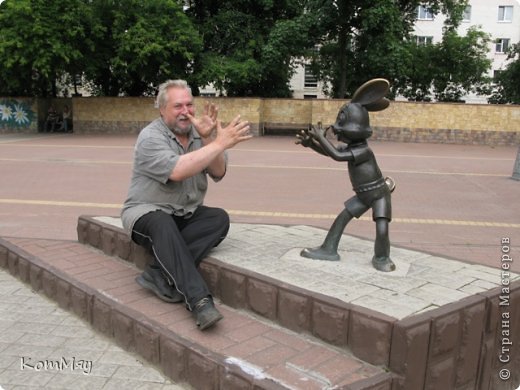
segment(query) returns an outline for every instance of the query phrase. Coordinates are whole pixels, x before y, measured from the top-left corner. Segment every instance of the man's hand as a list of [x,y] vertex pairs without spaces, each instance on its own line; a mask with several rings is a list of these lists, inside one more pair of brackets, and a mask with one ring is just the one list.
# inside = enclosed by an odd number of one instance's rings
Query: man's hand
[[205,105],[203,115],[199,117],[195,117],[188,113],[187,115],[192,124],[196,129],[199,134],[202,138],[208,138],[212,135],[213,131],[216,127],[218,114],[218,107],[211,103],[210,105],[209,103]]
[[216,138],[214,142],[216,142],[223,146],[224,149],[229,149],[233,147],[237,144],[244,141],[251,139],[253,136],[249,133],[250,127],[249,122],[240,120],[240,115],[237,115],[226,127],[222,127],[221,121],[217,121],[217,134]]
[[185,179],[201,172],[205,169],[215,178],[221,178],[225,175],[226,169],[226,161],[224,151],[233,147],[238,143],[251,139],[253,137],[249,133],[250,127],[248,121],[241,121],[240,116],[236,116],[226,127],[222,127],[221,121],[216,121],[216,135],[214,140],[206,144],[201,148],[181,155],[178,160],[169,177],[172,181],[181,181]]

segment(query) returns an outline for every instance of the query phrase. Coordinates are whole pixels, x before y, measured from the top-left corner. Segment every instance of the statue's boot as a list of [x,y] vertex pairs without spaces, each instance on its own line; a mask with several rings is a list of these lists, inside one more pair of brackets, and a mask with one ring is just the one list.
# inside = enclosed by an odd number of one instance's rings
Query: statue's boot
[[305,248],[300,253],[302,257],[321,260],[336,261],[340,260],[340,257],[337,251],[342,234],[348,222],[352,219],[352,216],[345,208],[336,218],[328,232],[327,236],[321,246],[314,248]]
[[374,255],[372,259],[372,263],[375,269],[384,272],[389,272],[393,271],[397,268],[390,257],[390,253],[389,226],[389,220],[385,218],[379,218],[375,220],[376,224],[376,237],[374,249]]
[[393,271],[397,268],[396,267],[392,260],[387,256],[378,257],[374,256],[372,259],[372,264],[374,267],[376,269],[383,272],[389,272]]
[[312,259],[320,260],[337,261],[341,259],[337,251],[333,251],[325,249],[322,246],[314,248],[305,248],[300,252],[300,256]]

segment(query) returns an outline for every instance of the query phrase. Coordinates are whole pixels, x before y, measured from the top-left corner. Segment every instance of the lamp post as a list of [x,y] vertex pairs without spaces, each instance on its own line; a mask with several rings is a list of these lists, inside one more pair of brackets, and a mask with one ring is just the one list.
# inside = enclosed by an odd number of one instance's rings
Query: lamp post
[[512,178],[520,181],[520,145],[517,152],[517,154],[515,164],[514,166]]

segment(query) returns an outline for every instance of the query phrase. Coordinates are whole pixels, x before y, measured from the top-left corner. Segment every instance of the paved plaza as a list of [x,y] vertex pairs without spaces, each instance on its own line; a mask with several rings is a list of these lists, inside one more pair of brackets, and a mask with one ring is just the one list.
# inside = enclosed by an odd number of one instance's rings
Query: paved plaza
[[[491,290],[501,285],[503,278],[502,270],[481,265],[467,263],[408,249],[392,248],[391,256],[397,268],[394,272],[385,273],[375,270],[371,264],[373,252],[373,242],[346,235],[342,238],[339,249],[341,261],[320,261],[301,257],[300,252],[303,244],[313,247],[320,246],[326,231],[322,229],[303,225],[289,226],[235,223],[231,225],[227,239],[211,252],[212,257],[227,263],[277,280],[281,282],[325,295],[399,319],[437,308],[475,294]],[[120,219],[109,217],[95,217],[94,219],[122,228]],[[511,283],[520,279],[520,275],[508,272],[508,278]]]
[[[371,142],[383,174],[393,177],[398,186],[392,197],[393,220],[389,227],[392,245],[493,267],[500,267],[500,249],[502,237],[510,239],[514,257],[518,258],[520,244],[520,182],[511,179],[518,146],[496,147],[469,145],[413,144],[387,142]],[[78,215],[95,215],[118,216],[129,184],[135,136],[35,134],[31,135],[0,135],[0,172],[3,182],[0,188],[0,237],[27,237],[75,240]],[[294,137],[258,137],[229,151],[229,169],[225,179],[217,184],[210,183],[206,203],[211,206],[224,207],[230,214],[233,222],[315,226],[328,229],[346,199],[352,195],[345,164],[336,162],[294,144]],[[347,226],[345,233],[354,236],[374,240],[375,228],[368,213]],[[512,270],[520,273],[520,261],[513,261]]]
[[93,331],[90,326],[72,314],[58,307],[56,303],[36,293],[29,287],[0,268],[0,389],[35,390],[44,388],[55,389],[115,389],[181,390],[187,388],[173,384],[160,372],[145,362],[139,356],[129,353],[114,345],[112,341]]
[[[370,264],[375,232],[369,213],[348,225],[340,245],[341,261],[325,262],[300,258],[301,248],[319,245],[345,200],[351,195],[345,166],[295,145],[293,137],[262,137],[240,145],[229,152],[230,162],[227,178],[220,183],[210,185],[206,204],[225,208],[231,216],[232,225],[228,238],[210,255],[220,261],[297,286],[399,319],[425,312],[474,294],[490,290],[500,285],[504,241],[512,259],[510,281],[518,280],[520,271],[519,251],[520,235],[520,182],[511,179],[517,147],[383,143],[371,143],[383,173],[396,179],[397,188],[392,198],[393,220],[390,226],[391,255],[398,268],[395,272],[386,274],[375,271]],[[29,243],[31,239],[60,243],[77,241],[76,223],[80,215],[98,216],[101,222],[119,226],[119,211],[125,197],[130,175],[134,136],[0,135],[0,173],[4,183],[0,188],[0,237]],[[42,297],[4,271],[0,271],[0,292],[2,296],[0,328],[6,331],[0,340],[0,385],[4,388],[67,388],[73,383],[75,388],[177,388],[136,356],[128,354],[91,330],[89,326]],[[29,356],[35,361],[58,358],[96,361],[96,371],[86,377],[76,370],[38,372],[20,369],[20,355],[29,350],[35,351]]]

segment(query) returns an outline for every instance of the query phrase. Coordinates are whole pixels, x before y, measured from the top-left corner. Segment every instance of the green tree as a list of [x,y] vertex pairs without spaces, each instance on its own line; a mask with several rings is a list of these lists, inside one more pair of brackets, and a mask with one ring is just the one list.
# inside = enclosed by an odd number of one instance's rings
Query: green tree
[[338,98],[346,97],[364,82],[373,77],[385,77],[392,80],[398,75],[407,64],[408,55],[402,48],[403,37],[407,36],[410,26],[404,22],[406,16],[396,2],[392,0],[380,0],[371,2],[355,1],[346,2],[326,1],[324,7],[317,1],[311,1],[309,11],[310,15],[320,15],[320,20],[315,23],[316,27],[313,31],[318,34],[318,49],[312,57],[312,67],[316,76],[331,86],[328,95]]
[[0,60],[3,65],[0,69],[0,91],[1,95],[57,96],[59,84],[65,87],[74,82],[77,76],[83,76],[94,94],[114,96],[121,95],[139,96],[152,93],[157,84],[167,78],[192,78],[193,60],[202,47],[200,36],[184,13],[180,2],[173,0],[70,0],[66,2],[55,0],[7,0],[0,4]]
[[454,29],[445,29],[442,41],[435,44],[419,45],[412,41],[408,43],[408,51],[412,55],[413,61],[410,68],[395,85],[395,90],[410,100],[419,101],[428,101],[434,98],[439,101],[452,102],[461,102],[461,97],[469,93],[478,91],[480,87],[488,82],[486,74],[492,62],[487,58],[488,44],[490,40],[489,35],[476,28],[471,27],[465,36],[459,36]]
[[512,60],[506,67],[504,70],[499,73],[495,81],[490,98],[488,100],[490,103],[501,104],[511,103],[516,104],[520,104],[520,42],[511,47],[508,54],[508,59]]
[[347,97],[362,83],[373,77],[384,77],[394,82],[401,83],[408,70],[413,68],[414,57],[408,44],[416,18],[417,6],[422,5],[428,6],[433,13],[443,12],[448,15],[447,25],[455,26],[460,22],[467,0],[441,0],[423,1],[401,0],[375,0],[370,2],[355,0],[349,2],[333,0],[309,0],[306,15],[310,15],[313,20],[317,19],[312,30],[314,40],[319,46],[319,50],[313,57],[313,68],[316,76],[330,85],[329,95],[338,98]]
[[157,84],[169,78],[177,78],[192,79],[192,66],[194,58],[203,47],[200,36],[184,13],[179,2],[172,0],[115,0],[108,2],[104,0],[92,0],[95,17],[91,24],[93,29],[98,32],[96,57],[87,63],[85,70],[86,78],[91,81],[92,92],[101,95],[115,95],[122,94],[132,96],[150,95],[154,93]]
[[[283,0],[279,1],[267,0],[194,0],[187,2],[187,13],[203,37],[204,50],[197,56],[194,67],[194,74],[196,85],[202,87],[212,82],[218,90],[225,91],[228,96],[269,96],[288,97],[292,95],[288,85],[293,69],[292,57],[302,51],[291,46],[291,42],[307,35],[298,34],[299,26],[294,24],[295,18],[303,12],[304,0]],[[287,31],[291,31],[292,41],[283,40],[287,35]]]
[[475,28],[470,28],[465,36],[460,36],[454,31],[446,31],[441,42],[438,46],[435,60],[438,73],[434,74],[433,85],[435,97],[438,101],[455,102],[460,101],[462,96],[475,91],[476,87],[487,81],[486,74],[491,65],[491,61],[487,57],[489,37],[486,33]]
[[2,66],[0,70],[0,94],[10,96],[16,95],[25,96],[57,96],[57,82],[67,73],[79,68],[84,59],[84,55],[93,49],[93,43],[82,21],[87,18],[88,9],[82,0],[70,0],[66,2],[42,0],[6,0],[0,4],[0,62]]
[[396,94],[402,95],[411,101],[432,101],[432,76],[436,71],[436,67],[432,60],[434,48],[431,43],[422,45],[418,45],[415,41],[411,40],[406,43],[405,50],[409,59],[407,68],[393,83],[393,89]]

